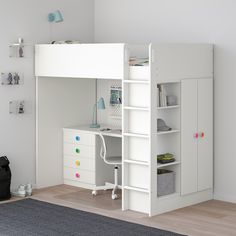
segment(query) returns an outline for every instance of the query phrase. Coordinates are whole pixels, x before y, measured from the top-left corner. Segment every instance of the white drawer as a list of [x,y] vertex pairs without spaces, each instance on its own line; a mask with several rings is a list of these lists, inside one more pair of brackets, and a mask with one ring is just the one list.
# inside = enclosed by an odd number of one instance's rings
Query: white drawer
[[64,155],[69,155],[77,157],[82,157],[95,158],[95,146],[88,146],[72,144],[64,143]]
[[79,131],[78,130],[64,129],[64,142],[68,143],[79,144],[93,146],[95,146],[95,136],[94,134],[90,134]]
[[64,167],[64,179],[76,181],[81,182],[92,184],[95,184],[95,172],[88,171],[75,169],[66,167]]
[[66,167],[75,168],[81,170],[86,170],[95,171],[95,159],[92,159],[84,157],[67,156],[65,154],[64,159],[64,166]]

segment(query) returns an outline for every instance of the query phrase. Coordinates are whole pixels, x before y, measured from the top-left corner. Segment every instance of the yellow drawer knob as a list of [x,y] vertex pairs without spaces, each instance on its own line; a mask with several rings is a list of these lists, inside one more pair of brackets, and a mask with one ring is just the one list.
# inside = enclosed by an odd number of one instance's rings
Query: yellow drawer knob
[[76,162],[76,166],[80,166],[80,161],[76,160],[75,164]]

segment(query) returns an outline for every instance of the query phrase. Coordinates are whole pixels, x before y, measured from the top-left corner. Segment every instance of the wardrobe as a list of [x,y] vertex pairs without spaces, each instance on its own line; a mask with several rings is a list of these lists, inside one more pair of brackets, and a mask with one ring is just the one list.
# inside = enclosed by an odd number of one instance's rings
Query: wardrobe
[[181,103],[182,107],[181,118],[181,128],[182,132],[181,143],[182,157],[181,180],[181,194],[188,194],[204,190],[213,187],[213,114],[213,79],[209,78],[205,79],[197,79],[181,80]]

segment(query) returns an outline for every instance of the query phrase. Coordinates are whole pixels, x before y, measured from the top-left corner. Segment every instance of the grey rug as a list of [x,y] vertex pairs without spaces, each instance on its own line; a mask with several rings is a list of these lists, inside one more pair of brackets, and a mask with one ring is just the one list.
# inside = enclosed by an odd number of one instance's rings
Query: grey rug
[[174,233],[157,229],[110,218],[95,214],[69,208],[43,202],[31,199],[26,199],[24,200],[2,204],[0,204],[0,235],[3,236],[42,236],[52,236],[56,235],[61,236],[70,236],[74,235],[89,236],[164,236],[174,236],[179,235]]

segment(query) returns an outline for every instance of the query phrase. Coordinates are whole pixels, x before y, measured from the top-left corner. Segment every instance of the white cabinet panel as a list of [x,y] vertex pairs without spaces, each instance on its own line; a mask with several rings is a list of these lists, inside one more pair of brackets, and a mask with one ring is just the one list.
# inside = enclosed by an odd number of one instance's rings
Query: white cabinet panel
[[75,169],[73,168],[64,167],[64,179],[69,180],[71,180],[86,183],[91,184],[95,184],[95,172],[88,171]]
[[199,133],[198,146],[198,192],[212,187],[213,183],[213,121],[213,79],[203,79],[198,81],[198,129]]
[[182,114],[181,122],[182,130],[182,140],[181,145],[182,153],[181,192],[183,195],[212,188],[213,184],[213,79],[195,79],[193,80],[182,80]]
[[95,159],[96,154],[95,151],[95,147],[93,146],[80,145],[76,145],[72,144],[64,143],[64,155],[68,155],[78,157],[85,157],[93,159]]
[[181,163],[182,163],[181,170],[181,194],[187,194],[192,193],[197,191],[197,137],[195,137],[198,129],[197,124],[197,102],[198,104],[197,97],[197,80],[183,80],[181,84],[181,94],[182,92],[181,101],[181,127],[182,131],[181,140],[181,148],[182,152]]
[[124,44],[55,44],[53,45],[50,44],[46,45],[35,45],[35,76],[77,78],[91,78],[114,79],[123,79],[124,76],[125,46]]
[[64,158],[64,167],[68,167],[76,169],[87,170],[96,172],[95,171],[95,160],[93,159],[87,158],[82,157],[70,156],[65,155]]
[[93,134],[88,134],[75,129],[66,129],[65,127],[64,132],[64,141],[65,143],[80,144],[84,145],[95,146],[95,135]]

